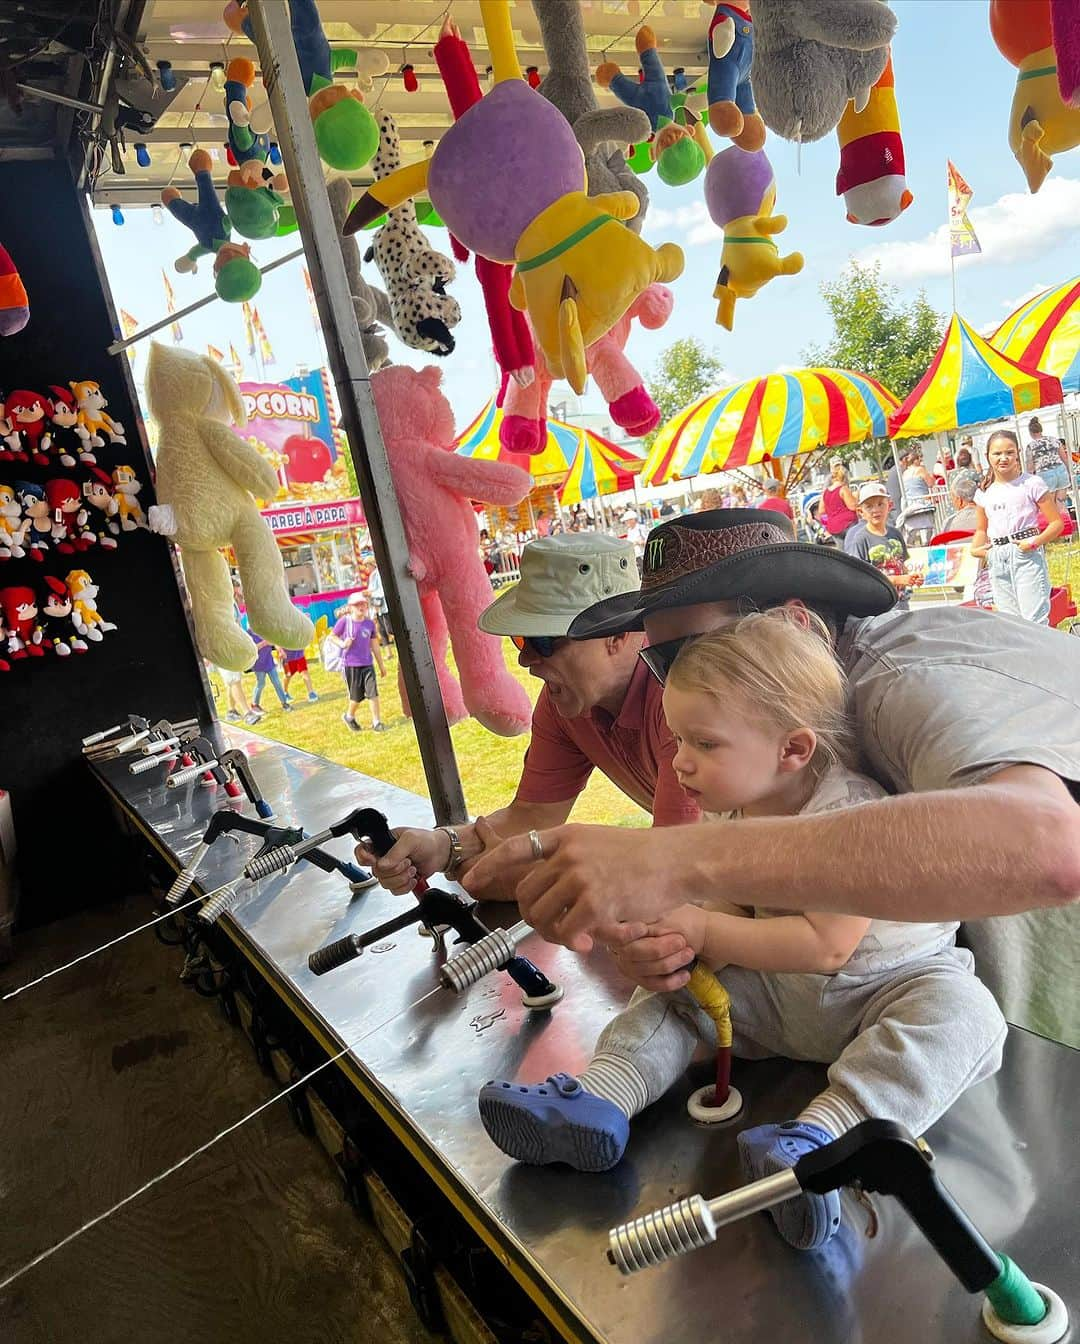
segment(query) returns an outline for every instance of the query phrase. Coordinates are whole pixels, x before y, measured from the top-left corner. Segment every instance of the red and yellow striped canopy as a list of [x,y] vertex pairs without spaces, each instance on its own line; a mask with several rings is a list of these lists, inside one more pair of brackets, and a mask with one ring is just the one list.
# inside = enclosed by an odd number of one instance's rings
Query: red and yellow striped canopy
[[1080,390],[1080,276],[1058,286],[1044,291],[1016,309],[989,338],[994,347],[1010,358],[1056,376],[1066,392]]
[[920,436],[1011,416],[1062,401],[1062,385],[1056,377],[1008,358],[979,335],[955,312],[927,372],[899,409],[889,419],[889,433],[896,438]]
[[676,414],[664,425],[653,444],[641,478],[649,485],[660,485],[666,481],[757,464],[767,458],[805,453],[820,447],[837,446],[887,434],[887,417],[900,404],[890,391],[870,376],[840,368],[811,368],[767,375],[714,392]]
[[507,453],[500,442],[499,431],[503,413],[493,396],[470,424],[455,439],[455,451],[463,455],[489,461],[499,460],[523,467],[533,476],[534,486],[561,484],[568,473],[577,448],[576,429],[559,421],[548,419],[546,441],[540,452],[533,455]]
[[559,492],[560,503],[573,506],[583,500],[632,489],[634,476],[646,465],[644,459],[591,430],[577,427],[578,445],[566,479]]

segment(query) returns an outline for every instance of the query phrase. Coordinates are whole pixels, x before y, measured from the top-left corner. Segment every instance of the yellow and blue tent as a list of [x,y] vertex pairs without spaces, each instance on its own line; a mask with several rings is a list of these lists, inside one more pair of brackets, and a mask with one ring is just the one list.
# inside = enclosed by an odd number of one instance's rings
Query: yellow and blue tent
[[1061,285],[1045,290],[1016,309],[997,329],[989,339],[992,346],[1019,363],[1035,367],[1058,378],[1064,391],[1080,391],[1080,276]]

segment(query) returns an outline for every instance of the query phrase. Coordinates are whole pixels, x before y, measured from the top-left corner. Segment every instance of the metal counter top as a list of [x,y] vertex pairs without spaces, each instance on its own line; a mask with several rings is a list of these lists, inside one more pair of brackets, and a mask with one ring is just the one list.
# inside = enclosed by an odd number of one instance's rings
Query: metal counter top
[[[820,1344],[985,1344],[977,1300],[966,1295],[895,1201],[876,1199],[880,1228],[873,1241],[865,1237],[866,1213],[846,1194],[843,1232],[824,1252],[805,1256],[787,1247],[762,1215],[721,1229],[715,1245],[626,1280],[605,1259],[608,1227],[689,1193],[713,1196],[741,1184],[734,1135],[748,1125],[790,1119],[822,1085],[823,1069],[784,1061],[735,1064],[735,1079],[747,1105],[732,1125],[709,1130],[694,1126],[683,1109],[689,1092],[710,1076],[704,1060],[668,1096],[634,1121],[628,1154],[615,1170],[599,1176],[514,1164],[489,1142],[478,1120],[475,1094],[487,1079],[502,1076],[537,1082],[553,1071],[582,1069],[600,1030],[631,993],[603,954],[583,959],[531,935],[520,949],[566,989],[566,997],[551,1013],[528,1013],[508,976],[492,976],[459,998],[446,990],[424,999],[438,984],[432,942],[410,929],[322,979],[307,971],[306,956],[325,942],[379,923],[402,910],[402,900],[376,887],[352,897],[344,880],[304,865],[264,881],[222,923],[296,1011],[334,1049],[352,1045],[347,1071],[500,1257],[567,1336],[618,1344],[679,1344],[714,1337],[726,1344],[804,1339]],[[1080,1111],[1080,1055],[1013,1028],[1000,1074],[972,1089],[928,1135],[945,1183],[992,1245],[1063,1297],[1075,1322],[1080,1316],[1080,1262],[1077,1240],[1080,1170],[1070,1132]],[[213,733],[244,749],[277,820],[317,831],[359,804],[377,807],[395,824],[432,825],[430,807],[417,796],[287,746],[219,727]],[[104,784],[156,846],[182,865],[225,796],[194,783],[174,792],[113,762],[93,767]],[[247,836],[218,840],[199,873],[198,886],[204,892],[236,877],[259,842]],[[490,926],[514,922],[511,906],[487,906],[481,913]],[[332,852],[350,858],[352,840],[333,841]]]

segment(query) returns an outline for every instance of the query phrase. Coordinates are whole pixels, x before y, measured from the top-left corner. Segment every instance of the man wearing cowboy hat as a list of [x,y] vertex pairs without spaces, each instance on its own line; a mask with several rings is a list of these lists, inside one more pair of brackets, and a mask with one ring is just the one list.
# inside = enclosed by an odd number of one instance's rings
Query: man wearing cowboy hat
[[[611,944],[640,938],[646,922],[707,893],[742,906],[781,901],[786,909],[835,911],[888,920],[975,919],[966,929],[981,976],[997,996],[1009,1020],[1080,1046],[1080,916],[1068,908],[1080,895],[1080,644],[1055,631],[983,611],[943,606],[894,612],[895,592],[885,576],[855,557],[796,541],[788,521],[745,509],[681,517],[653,529],[646,546],[641,590],[601,601],[572,623],[570,638],[592,639],[643,629],[650,641],[642,656],[661,680],[686,638],[728,624],[748,608],[787,604],[814,608],[835,631],[836,655],[848,677],[858,740],[866,764],[897,796],[822,815],[758,819],[649,833],[574,825],[511,840],[479,861],[465,884],[481,896],[498,872],[543,852],[515,889],[524,916],[549,938],[584,952],[596,937]],[[666,958],[664,989],[685,985],[688,948],[675,933],[654,950]]]
[[[638,657],[644,637],[625,630],[593,640],[573,641],[566,636],[571,623],[588,607],[614,596],[637,594],[638,575],[633,544],[602,534],[570,534],[536,540],[523,548],[519,583],[496,599],[480,616],[479,627],[490,634],[509,636],[517,648],[519,664],[544,683],[533,713],[531,741],[515,796],[507,806],[466,826],[398,830],[396,844],[383,859],[359,847],[385,888],[400,894],[410,891],[418,877],[441,871],[454,878],[482,853],[505,837],[537,832],[564,823],[594,768],[599,768],[626,795],[652,815],[654,826],[696,822],[700,813],[679,785],[671,764],[676,748],[662,712],[662,688]],[[502,874],[509,897],[517,874]]]

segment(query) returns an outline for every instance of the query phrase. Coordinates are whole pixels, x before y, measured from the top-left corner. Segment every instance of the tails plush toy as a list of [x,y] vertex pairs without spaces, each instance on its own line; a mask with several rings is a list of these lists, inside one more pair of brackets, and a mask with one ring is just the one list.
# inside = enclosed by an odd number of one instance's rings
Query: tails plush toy
[[730,331],[733,327],[736,298],[750,298],[776,275],[794,275],[802,270],[805,261],[800,253],[793,253],[781,258],[773,237],[788,227],[786,216],[772,214],[776,200],[775,178],[769,161],[763,150],[750,153],[734,145],[717,154],[709,165],[705,180],[705,203],[712,221],[725,231],[720,271],[714,296],[719,302],[716,321]]
[[915,199],[906,184],[904,150],[895,95],[891,56],[884,72],[871,92],[869,104],[859,113],[850,101],[838,125],[840,160],[836,189],[843,194],[849,223],[883,226],[898,217]]
[[[407,568],[416,581],[447,715],[452,724],[470,714],[492,732],[508,737],[528,730],[532,711],[526,692],[507,670],[500,641],[478,630],[477,618],[492,599],[491,585],[479,555],[477,523],[470,499],[512,506],[525,497],[531,484],[527,471],[504,463],[478,461],[455,454],[453,413],[440,390],[441,372],[434,366],[419,370],[397,365],[374,374],[371,382],[409,548]],[[447,638],[452,644],[461,686],[446,667]]]
[[536,338],[554,376],[567,378],[576,392],[583,391],[586,378],[585,347],[604,335],[649,284],[678,277],[683,268],[682,250],[670,242],[655,250],[621,224],[638,212],[638,197],[628,192],[588,198],[582,154],[567,120],[523,80],[513,44],[507,0],[481,0],[480,6],[493,63],[495,87],[448,129],[430,159],[409,165],[371,187],[353,208],[347,227],[353,231],[426,187],[434,207],[454,235],[467,247],[494,261],[517,262],[509,298],[515,307],[528,312]]
[[279,482],[269,462],[228,427],[230,421],[242,426],[247,421],[242,398],[236,383],[217,360],[185,350],[152,343],[145,381],[149,408],[159,426],[156,485],[160,504],[150,510],[150,528],[171,537],[180,547],[198,644],[204,656],[222,668],[240,671],[252,664],[252,642],[235,619],[230,571],[221,550],[232,546],[242,582],[250,624],[272,643],[286,649],[305,648],[315,636],[311,621],[294,607],[288,595],[280,552],[253,496],[272,500]]
[[[1009,120],[1009,145],[1023,171],[1031,192],[1037,192],[1051,169],[1053,156],[1080,145],[1080,107],[1067,105],[1060,92],[1051,15],[1051,0],[990,0],[990,25],[992,37],[1002,54],[1019,72]],[[1063,4],[1063,10],[1076,10],[1071,1]]]
[[29,320],[29,303],[27,294],[20,276],[7,250],[0,244],[0,336],[10,336],[23,329]]
[[125,433],[122,425],[111,418],[105,411],[108,403],[101,391],[100,385],[93,381],[78,381],[69,384],[77,405],[79,421],[90,434],[90,443],[95,446],[103,446],[106,441],[116,444],[126,445]]

